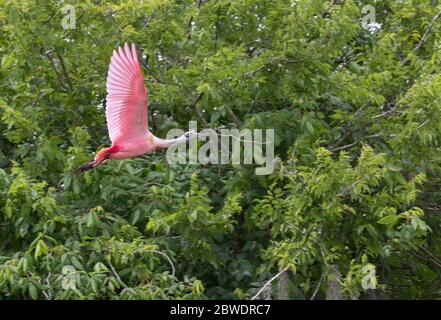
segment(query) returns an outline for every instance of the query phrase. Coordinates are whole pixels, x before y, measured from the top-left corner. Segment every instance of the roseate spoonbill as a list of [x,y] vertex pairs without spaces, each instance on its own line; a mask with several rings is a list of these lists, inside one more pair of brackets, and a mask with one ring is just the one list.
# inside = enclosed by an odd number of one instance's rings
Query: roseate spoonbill
[[131,49],[126,42],[123,48],[121,47],[114,51],[109,67],[106,86],[107,90],[106,105],[106,117],[109,136],[112,143],[110,147],[101,149],[96,155],[93,161],[84,164],[77,169],[79,173],[92,169],[110,159],[114,159],[119,160],[139,156],[150,152],[155,151],[186,142],[191,138],[196,136],[196,132],[190,131],[175,139],[162,139],[155,136],[149,131],[147,110],[148,100],[148,93],[141,70],[135,45],[133,43]]

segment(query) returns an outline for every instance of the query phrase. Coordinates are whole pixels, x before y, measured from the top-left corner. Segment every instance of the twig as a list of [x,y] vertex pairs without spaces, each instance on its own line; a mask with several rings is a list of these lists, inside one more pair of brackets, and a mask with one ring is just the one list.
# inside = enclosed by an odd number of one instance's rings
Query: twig
[[62,70],[65,78],[68,84],[70,91],[74,90],[73,89],[73,87],[65,65],[64,61],[62,57],[59,53],[56,53],[57,56],[61,64]]
[[384,117],[392,113],[396,112],[396,109],[394,108],[387,110],[380,114],[373,116],[372,119],[375,120],[379,118]]
[[214,51],[216,52],[218,48],[218,44],[219,30],[219,21],[220,11],[220,7],[218,7],[218,9],[216,11],[216,21],[214,27],[215,27],[214,36]]
[[348,121],[343,128],[343,129],[347,131],[335,142],[331,145],[330,145],[328,149],[333,149],[339,147],[344,141],[352,132],[352,130],[350,129],[352,126],[353,122],[358,115],[362,114],[363,110],[364,110],[365,106],[361,106],[363,107],[358,108],[354,114],[352,120]]
[[379,118],[384,117],[392,113],[397,112],[402,112],[401,110],[399,111],[397,109],[398,106],[405,100],[406,96],[404,96],[397,102],[393,104],[393,107],[387,110],[380,114],[373,116],[372,119],[375,120]]
[[47,300],[52,300],[52,292],[51,288],[52,289],[49,278],[50,278],[51,274],[51,272],[49,272],[47,277],[46,278],[46,283],[48,287],[47,293],[46,291],[43,291],[43,293]]
[[51,54],[51,51],[47,51],[43,54],[47,56],[51,64],[52,68],[55,72],[57,77],[59,87],[62,91],[63,89],[65,90],[67,89],[63,81],[62,80],[60,73],[59,73],[55,63],[54,59]]
[[422,127],[426,125],[429,121],[429,119],[426,120],[417,127],[417,130],[421,129]]
[[156,186],[170,188],[168,189],[173,190],[173,188],[168,185],[163,184],[156,182],[149,182],[147,183],[146,183],[142,185],[136,187],[135,190],[146,187],[151,186]]
[[338,194],[336,195],[339,196],[345,196],[349,194],[350,194],[350,193],[358,183],[359,183],[363,180],[360,179],[360,180],[355,181],[352,185],[346,188],[341,192]]
[[202,112],[200,108],[196,106],[198,105],[197,104],[201,99],[203,95],[202,91],[201,93],[198,94],[188,105],[197,115],[205,127],[209,127],[209,125],[207,121],[206,121]]
[[314,291],[310,299],[310,300],[314,300],[314,299],[316,296],[320,288],[322,280],[323,280],[323,271],[319,279],[317,286]]
[[330,267],[327,260],[324,250],[323,245],[323,243],[320,243],[319,245],[321,256],[322,254],[323,261],[326,267],[328,268]]
[[334,144],[329,147],[329,149],[334,149],[340,146],[343,142],[352,132],[353,131],[348,131],[344,133]]
[[[141,58],[140,60],[142,65],[144,66],[156,82],[161,83],[165,83],[165,81],[158,76],[152,68],[145,60]],[[144,51],[141,48],[142,52]]]
[[150,16],[145,15],[144,18],[144,22],[143,26],[144,28],[148,27],[148,26],[150,22],[153,18],[154,17],[154,13]]
[[[426,41],[429,34],[432,30],[433,26],[437,20],[441,17],[441,9],[432,19],[424,33],[422,37],[416,46],[413,51],[415,53],[421,48]],[[408,58],[405,58],[402,62],[403,65],[407,64],[409,60]]]
[[[148,62],[149,58],[149,56],[147,52],[144,54],[146,55],[145,59],[142,57],[144,53],[144,48],[141,48],[140,51],[140,60],[142,65],[146,68],[149,73],[153,78],[156,82],[163,83],[165,83],[165,81],[161,78],[159,76],[152,68]],[[158,68],[160,71],[159,67],[158,65]],[[143,79],[146,80],[148,79]]]
[[436,261],[430,258],[430,255],[429,257],[425,256],[417,251],[411,251],[410,254],[419,259],[427,262],[431,263],[437,268],[438,272],[441,270],[441,265]]
[[[191,15],[187,24],[188,34],[188,39],[191,39],[192,24],[194,19],[192,14],[192,17]],[[198,0],[197,7],[199,9],[200,9],[202,2],[202,0]]]
[[113,273],[122,286],[127,289],[128,288],[129,288],[121,279],[119,275],[116,271],[111,262],[109,258],[108,262],[111,269]]
[[[435,256],[427,249],[424,247],[420,245],[417,246],[410,242],[406,242],[414,249],[414,251],[410,251],[410,254],[424,261],[425,261],[432,263],[435,267],[439,268],[437,270],[441,271],[441,261]],[[428,256],[424,256],[421,252],[420,254],[419,249],[422,249],[427,255]]]
[[335,149],[330,149],[331,152],[335,152],[345,150],[350,148],[360,143],[362,141],[356,141],[350,144],[334,148]]
[[432,260],[439,266],[441,266],[441,261],[433,254],[426,248],[420,245],[421,246],[417,246],[421,249],[430,257],[431,257]]
[[284,267],[279,273],[274,276],[264,284],[264,285],[251,299],[251,300],[255,300],[267,287],[283,273],[289,269],[289,266]]
[[428,36],[428,35],[431,31],[435,22],[440,18],[441,14],[441,9],[434,17],[430,23],[428,27],[416,47],[414,48],[414,52],[418,51],[425,42]]
[[50,16],[45,20],[40,23],[44,25],[47,23],[54,17],[57,12],[57,10],[54,10]]
[[175,267],[172,261],[169,256],[162,252],[157,250],[145,250],[148,252],[158,253],[159,254],[166,258],[170,265],[172,269],[172,275],[174,278],[175,274]]
[[120,32],[124,32],[124,31],[121,27],[119,23],[117,21],[114,16],[115,13],[116,12],[111,9],[108,10],[103,13],[105,13],[109,14],[112,20]]
[[233,111],[229,106],[225,106],[226,109],[228,113],[232,119],[235,124],[236,127],[239,128],[241,127],[241,123],[240,121]]
[[[331,149],[330,150],[330,151],[336,153],[334,152],[345,150],[350,148],[362,142],[362,140],[358,140],[350,144],[335,148]],[[378,138],[383,136],[382,132],[377,134],[369,135],[365,137],[365,139]]]

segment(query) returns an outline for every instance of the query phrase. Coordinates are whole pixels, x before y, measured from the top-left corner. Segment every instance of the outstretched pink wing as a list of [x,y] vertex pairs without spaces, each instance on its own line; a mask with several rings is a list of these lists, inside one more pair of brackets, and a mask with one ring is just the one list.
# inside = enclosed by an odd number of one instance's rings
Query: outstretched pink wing
[[117,51],[114,51],[109,68],[106,87],[107,89],[106,117],[110,140],[115,144],[138,137],[146,137],[148,130],[147,103],[147,92],[139,63],[135,45],[132,45],[132,50],[126,42],[123,50],[120,46]]

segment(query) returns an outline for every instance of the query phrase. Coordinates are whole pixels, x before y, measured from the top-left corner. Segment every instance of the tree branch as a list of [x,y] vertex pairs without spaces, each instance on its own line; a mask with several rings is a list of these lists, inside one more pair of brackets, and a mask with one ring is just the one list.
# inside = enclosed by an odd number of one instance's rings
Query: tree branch
[[59,88],[64,91],[67,90],[67,89],[57,68],[56,65],[55,61],[51,54],[51,51],[47,51],[43,53],[49,60],[51,64],[52,68],[55,72],[57,77]]
[[310,299],[310,300],[314,300],[320,288],[323,278],[323,274],[324,276],[323,272],[320,277],[317,285]]
[[114,16],[115,13],[116,12],[111,9],[108,10],[103,13],[105,13],[109,14],[112,20],[120,32],[123,33],[124,31],[121,27],[120,25]]
[[[334,148],[329,149],[330,151],[336,153],[334,152],[345,150],[355,146],[356,145],[362,142],[362,140],[358,140],[350,144]],[[378,138],[383,136],[383,134],[381,133],[376,133],[378,134],[369,135],[365,137],[365,139]]]
[[203,93],[199,93],[187,106],[191,108],[197,115],[205,127],[209,127],[209,125],[207,121],[206,121],[202,111],[197,105],[197,104],[201,99],[203,95]]
[[[194,19],[193,14],[192,17],[191,15],[187,24],[188,33],[188,37],[186,38],[191,39],[192,24]],[[202,4],[202,0],[198,0],[197,7],[199,10]]]
[[229,106],[225,106],[226,109],[229,115],[235,124],[235,126],[239,129],[241,126],[241,122],[230,107]]
[[56,53],[57,56],[61,64],[62,70],[65,78],[69,87],[69,91],[73,91],[73,87],[69,76],[63,59],[61,55],[58,53]]
[[142,57],[142,53],[143,55],[144,51],[141,47],[140,52],[141,56],[140,59],[142,66],[144,66],[156,82],[161,83],[165,83],[165,81],[158,75],[157,75],[148,62],[148,54],[146,54],[146,59],[143,59]]
[[[414,53],[416,53],[424,44],[427,40],[428,36],[432,30],[433,27],[435,23],[441,16],[441,9],[432,19],[424,33],[422,37],[416,46],[413,50]],[[405,58],[402,62],[403,65],[407,64],[409,60],[408,58]]]
[[172,274],[173,278],[175,276],[175,272],[176,270],[174,265],[170,257],[164,253],[160,251],[156,250],[145,250],[148,252],[158,253],[159,254],[166,258],[166,259],[170,265],[172,269]]
[[279,273],[274,276],[264,284],[264,285],[251,299],[251,300],[255,300],[269,285],[286,271],[289,269],[289,266],[284,267]]
[[435,23],[441,16],[441,9],[434,17],[430,23],[428,27],[416,47],[414,48],[414,52],[418,51],[426,41],[428,36],[432,29]]
[[116,271],[111,262],[109,258],[108,262],[111,269],[113,273],[122,286],[127,289],[128,288],[129,288],[121,279],[119,275]]
[[45,296],[46,300],[52,300],[52,287],[49,279],[51,276],[51,272],[49,272],[46,278],[46,283],[48,287],[47,292],[43,290],[43,295]]

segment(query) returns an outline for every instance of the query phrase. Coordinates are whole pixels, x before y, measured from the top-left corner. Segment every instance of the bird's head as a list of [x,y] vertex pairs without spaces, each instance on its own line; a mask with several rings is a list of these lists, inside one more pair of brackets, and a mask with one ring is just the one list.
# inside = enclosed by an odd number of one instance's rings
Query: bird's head
[[89,162],[86,163],[80,166],[76,171],[76,173],[81,173],[90,170],[103,163],[107,161],[112,153],[111,148],[104,148],[98,152],[95,157],[93,161]]

